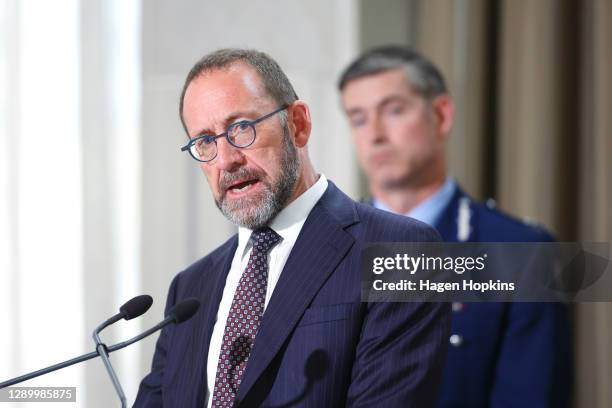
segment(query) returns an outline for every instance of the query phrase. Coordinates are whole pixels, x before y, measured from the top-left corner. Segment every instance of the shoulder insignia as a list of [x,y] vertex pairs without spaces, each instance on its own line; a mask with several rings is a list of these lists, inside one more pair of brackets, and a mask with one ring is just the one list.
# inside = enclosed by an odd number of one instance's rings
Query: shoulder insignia
[[527,225],[528,226],[539,228],[543,228],[543,225],[535,220],[529,217],[523,217],[522,220],[523,224]]
[[471,218],[470,200],[466,197],[460,198],[457,220],[457,240],[461,242],[467,241],[471,232],[470,220]]

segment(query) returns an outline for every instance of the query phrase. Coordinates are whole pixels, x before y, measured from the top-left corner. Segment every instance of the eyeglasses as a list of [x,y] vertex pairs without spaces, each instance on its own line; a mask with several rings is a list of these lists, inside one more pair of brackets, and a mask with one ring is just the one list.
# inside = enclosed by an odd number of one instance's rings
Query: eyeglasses
[[218,135],[200,135],[190,140],[188,144],[182,147],[180,151],[189,151],[190,155],[196,160],[200,162],[207,162],[213,160],[216,156],[218,151],[217,144],[217,139],[225,137],[230,144],[237,148],[245,148],[253,144],[256,138],[256,134],[255,125],[272,116],[288,108],[288,104],[283,106],[272,112],[258,118],[252,121],[244,120],[229,125],[225,132]]

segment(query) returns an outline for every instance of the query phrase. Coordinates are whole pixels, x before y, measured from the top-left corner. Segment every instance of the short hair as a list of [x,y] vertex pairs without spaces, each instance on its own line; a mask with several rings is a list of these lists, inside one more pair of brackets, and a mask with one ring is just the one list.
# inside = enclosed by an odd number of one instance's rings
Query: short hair
[[375,74],[385,71],[400,68],[405,70],[409,84],[420,94],[427,99],[432,99],[440,95],[448,93],[444,78],[436,66],[427,58],[412,48],[403,46],[389,45],[370,49],[362,54],[346,68],[340,77],[338,84],[339,91],[343,91],[348,82],[358,78]]
[[[288,105],[296,101],[298,97],[292,85],[286,75],[282,70],[277,62],[265,53],[255,50],[249,49],[228,48],[217,50],[204,56],[194,64],[187,76],[181,93],[179,111],[181,122],[186,132],[188,133],[184,120],[183,113],[184,99],[187,88],[195,78],[204,73],[219,69],[228,68],[233,64],[239,62],[245,63],[253,68],[258,74],[262,80],[265,90],[279,106]],[[286,117],[281,115],[285,121]]]

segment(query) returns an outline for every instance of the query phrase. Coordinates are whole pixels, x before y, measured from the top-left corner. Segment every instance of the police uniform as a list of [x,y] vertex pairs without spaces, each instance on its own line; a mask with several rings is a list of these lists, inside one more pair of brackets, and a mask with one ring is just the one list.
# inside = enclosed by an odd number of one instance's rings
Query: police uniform
[[[572,378],[572,357],[567,306],[557,303],[533,303],[519,302],[513,303],[454,303],[451,335],[449,341],[449,352],[438,404],[439,408],[530,407],[565,407],[570,405]],[[522,222],[495,209],[491,202],[486,205],[473,200],[452,180],[447,180],[444,187],[448,193],[443,206],[432,223],[447,242],[539,242],[552,241],[553,237],[542,228]]]

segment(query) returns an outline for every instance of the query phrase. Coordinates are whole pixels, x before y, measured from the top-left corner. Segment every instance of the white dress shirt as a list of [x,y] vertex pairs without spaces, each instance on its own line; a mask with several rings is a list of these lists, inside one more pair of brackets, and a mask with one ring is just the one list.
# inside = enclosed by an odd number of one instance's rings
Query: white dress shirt
[[[327,188],[328,182],[325,176],[321,174],[317,182],[286,207],[272,220],[269,227],[281,236],[281,241],[268,253],[268,280],[264,308],[264,313],[283,269],[305,221],[313,208],[322,196]],[[251,245],[249,241],[252,231],[247,228],[240,227],[238,233],[238,244],[226,281],[214,326],[208,353],[207,368],[207,408],[212,406],[211,394],[214,388],[217,367],[222,343],[222,339],[231,305],[241,277],[250,257]]]

